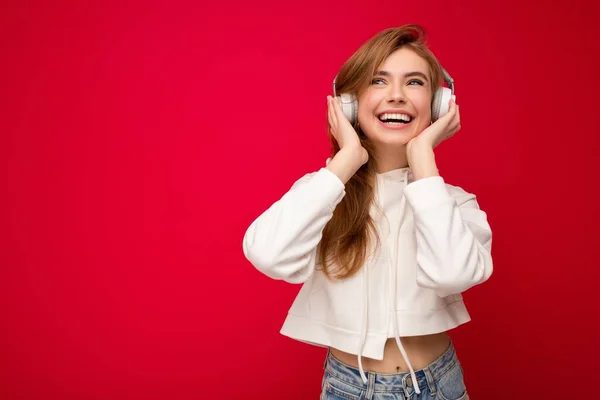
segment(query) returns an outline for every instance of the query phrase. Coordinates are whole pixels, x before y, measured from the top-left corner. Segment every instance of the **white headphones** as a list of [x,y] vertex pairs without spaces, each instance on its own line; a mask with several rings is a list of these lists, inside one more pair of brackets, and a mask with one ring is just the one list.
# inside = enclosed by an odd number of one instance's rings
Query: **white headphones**
[[[451,98],[455,98],[454,93],[454,81],[448,73],[442,67],[443,78],[449,87],[444,87],[442,86],[437,89],[433,99],[432,105],[431,120],[433,122],[445,115],[449,110],[449,102]],[[336,93],[336,84],[337,74],[333,81],[333,95],[338,101],[344,114],[353,126],[358,121],[358,102],[353,94],[342,93],[338,96]]]

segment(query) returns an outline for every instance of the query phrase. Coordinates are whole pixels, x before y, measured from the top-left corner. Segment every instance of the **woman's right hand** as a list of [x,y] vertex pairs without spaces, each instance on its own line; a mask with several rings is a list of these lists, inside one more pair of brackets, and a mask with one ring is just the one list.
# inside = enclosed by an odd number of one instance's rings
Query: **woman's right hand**
[[368,153],[361,143],[358,135],[348,120],[344,115],[338,101],[331,96],[327,96],[328,108],[328,116],[329,132],[336,140],[340,148],[340,152],[351,154],[355,154],[359,163],[358,168],[368,161]]

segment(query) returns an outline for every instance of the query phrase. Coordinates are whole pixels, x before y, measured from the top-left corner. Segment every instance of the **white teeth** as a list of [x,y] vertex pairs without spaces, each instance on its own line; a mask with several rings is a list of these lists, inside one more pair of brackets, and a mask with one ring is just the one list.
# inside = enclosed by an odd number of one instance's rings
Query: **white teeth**
[[393,120],[401,120],[406,122],[410,122],[412,118],[408,115],[407,114],[391,113],[385,113],[379,116],[380,120],[384,121],[392,119]]

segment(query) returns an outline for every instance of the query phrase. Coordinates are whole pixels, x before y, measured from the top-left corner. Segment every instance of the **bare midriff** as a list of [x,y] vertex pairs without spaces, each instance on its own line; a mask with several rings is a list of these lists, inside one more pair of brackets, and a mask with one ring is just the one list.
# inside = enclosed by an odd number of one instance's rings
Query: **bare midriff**
[[[429,365],[438,358],[449,348],[451,340],[447,333],[443,332],[437,334],[407,337],[401,337],[401,341],[412,366],[415,371],[423,368]],[[396,373],[409,372],[409,369],[398,347],[394,338],[389,338],[386,342],[384,350],[384,356],[383,361],[365,357],[361,358],[362,366],[365,371],[369,371],[383,373]],[[356,355],[344,352],[331,347],[331,354],[336,358],[344,363],[358,368],[358,360]]]

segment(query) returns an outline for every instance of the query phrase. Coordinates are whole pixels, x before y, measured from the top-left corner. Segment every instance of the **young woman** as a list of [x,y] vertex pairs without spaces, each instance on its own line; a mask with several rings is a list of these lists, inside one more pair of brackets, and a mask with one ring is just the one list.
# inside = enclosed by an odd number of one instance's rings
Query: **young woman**
[[328,348],[321,399],[468,399],[462,369],[447,331],[471,320],[460,293],[487,280],[492,273],[491,232],[485,212],[481,211],[474,195],[444,182],[436,167],[434,148],[460,129],[459,107],[441,84],[443,79],[453,83],[426,45],[424,30],[415,24],[382,31],[368,41],[345,63],[334,82],[334,92],[342,96],[327,98],[329,130],[333,154],[324,167],[299,179],[287,193],[254,221],[245,234],[243,246],[246,257],[260,271],[272,278],[303,285],[288,314],[281,333],[297,340]]

